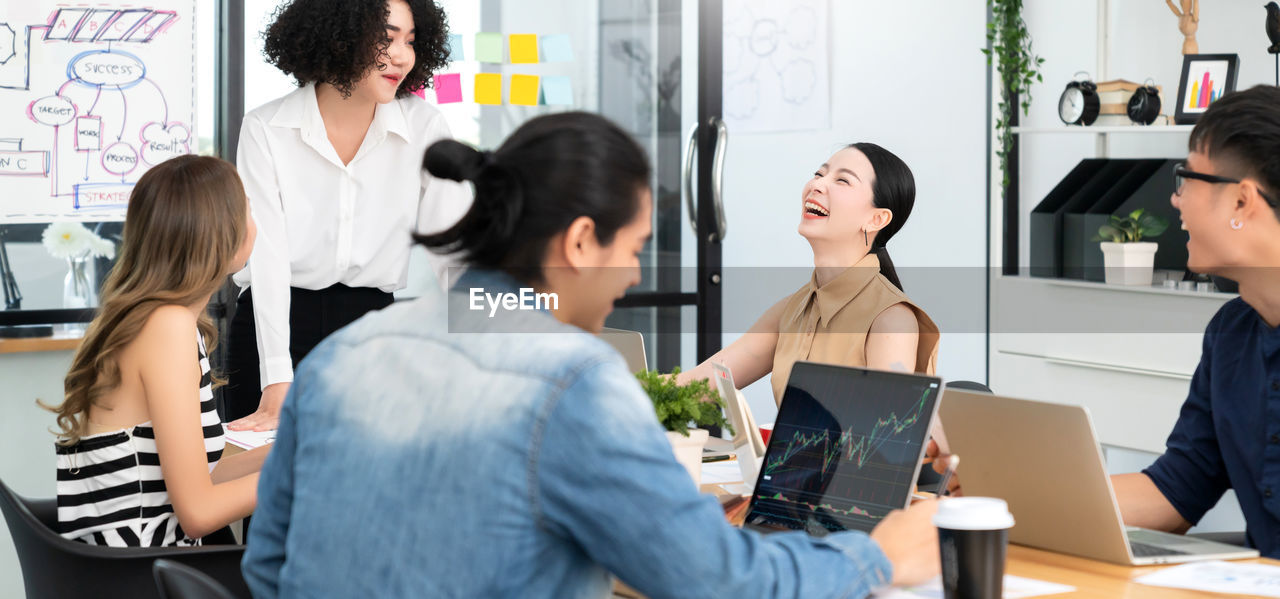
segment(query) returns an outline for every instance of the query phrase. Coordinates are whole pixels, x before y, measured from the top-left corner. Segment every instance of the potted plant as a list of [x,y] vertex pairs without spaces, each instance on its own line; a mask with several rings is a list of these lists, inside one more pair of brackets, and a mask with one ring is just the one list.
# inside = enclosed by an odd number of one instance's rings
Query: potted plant
[[704,379],[693,381],[684,385],[677,384],[676,377],[680,371],[678,367],[670,375],[648,370],[637,372],[636,377],[652,402],[659,421],[664,426],[678,461],[685,466],[696,484],[700,484],[701,464],[703,449],[708,439],[708,430],[690,427],[691,423],[696,426],[721,426],[733,432],[724,417],[721,400],[718,393],[712,389],[708,381]]
[[1100,227],[1094,241],[1100,241],[1104,257],[1105,282],[1109,284],[1134,285],[1152,285],[1154,257],[1158,247],[1158,243],[1142,240],[1159,236],[1168,226],[1167,220],[1155,214],[1146,214],[1144,209],[1137,209],[1125,217],[1112,215],[1110,223]]

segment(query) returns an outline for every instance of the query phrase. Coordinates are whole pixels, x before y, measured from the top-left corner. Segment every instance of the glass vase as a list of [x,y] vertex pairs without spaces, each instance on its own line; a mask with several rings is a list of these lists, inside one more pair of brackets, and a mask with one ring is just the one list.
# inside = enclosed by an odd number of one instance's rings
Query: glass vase
[[[72,309],[94,308],[97,304],[97,293],[93,284],[92,261],[88,256],[67,258],[68,270],[64,278],[63,297],[63,308]],[[61,331],[67,334],[82,334],[87,327],[87,323],[66,323],[60,327]]]

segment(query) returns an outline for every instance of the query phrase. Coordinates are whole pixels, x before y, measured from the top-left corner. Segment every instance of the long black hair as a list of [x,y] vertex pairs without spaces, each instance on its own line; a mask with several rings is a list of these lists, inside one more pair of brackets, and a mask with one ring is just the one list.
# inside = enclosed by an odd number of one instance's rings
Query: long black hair
[[534,118],[521,126],[494,152],[483,152],[451,139],[433,143],[424,156],[423,167],[436,177],[475,183],[475,199],[470,209],[454,227],[433,235],[416,235],[414,239],[436,253],[461,252],[464,260],[475,267],[504,271],[526,282],[541,282],[541,267],[549,241],[582,215],[593,219],[596,240],[608,246],[619,229],[631,222],[640,209],[640,192],[649,186],[650,168],[645,152],[625,131],[601,116],[583,112],[568,112]]
[[902,228],[910,214],[914,205],[916,190],[913,174],[905,162],[894,154],[876,144],[863,142],[851,144],[847,147],[860,151],[868,160],[874,172],[874,181],[872,186],[873,204],[876,208],[889,209],[892,213],[892,218],[887,226],[882,229],[876,234],[871,250],[879,258],[881,274],[901,290],[903,289],[886,246],[889,240]]

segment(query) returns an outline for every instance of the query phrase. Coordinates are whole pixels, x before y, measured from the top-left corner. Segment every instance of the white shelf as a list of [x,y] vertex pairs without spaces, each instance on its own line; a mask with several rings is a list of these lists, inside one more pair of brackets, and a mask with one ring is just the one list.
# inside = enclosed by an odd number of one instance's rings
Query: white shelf
[[1108,134],[1112,133],[1129,134],[1159,134],[1188,133],[1195,127],[1191,125],[1182,125],[1142,126],[1138,125],[1124,126],[1072,126],[1063,125],[1048,127],[1015,127],[1011,130],[1014,134],[1031,133],[1066,134]]
[[1132,286],[1108,284],[1083,280],[1041,277],[1034,277],[1026,275],[1000,275],[1002,279],[1045,285],[1091,289],[1100,291],[1130,293],[1139,293],[1212,300],[1220,303],[1237,297],[1237,294],[1230,294],[1217,291],[1208,292],[1174,289],[1154,285],[1150,286]]

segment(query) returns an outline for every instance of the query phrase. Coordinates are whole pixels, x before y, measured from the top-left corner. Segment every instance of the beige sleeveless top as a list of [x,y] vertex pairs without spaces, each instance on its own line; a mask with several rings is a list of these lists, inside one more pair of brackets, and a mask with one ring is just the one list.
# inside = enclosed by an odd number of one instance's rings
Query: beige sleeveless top
[[792,367],[799,360],[863,368],[867,365],[866,348],[867,335],[876,317],[886,309],[901,302],[913,310],[918,321],[919,339],[915,368],[916,372],[934,374],[940,336],[939,329],[924,311],[910,301],[907,296],[879,272],[880,264],[876,254],[870,254],[820,288],[816,281],[816,270],[810,281],[786,300],[781,316],[772,372],[772,385],[776,402],[781,402]]

